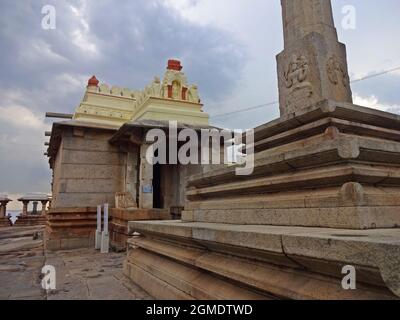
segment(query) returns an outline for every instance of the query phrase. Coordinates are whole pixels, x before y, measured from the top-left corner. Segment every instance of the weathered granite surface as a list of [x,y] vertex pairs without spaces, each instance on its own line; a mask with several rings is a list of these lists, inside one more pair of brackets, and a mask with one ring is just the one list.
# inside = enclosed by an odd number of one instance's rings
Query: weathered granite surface
[[[0,299],[19,300],[17,299],[32,300],[118,300],[149,299],[150,296],[122,274],[122,263],[124,256],[120,254],[101,254],[92,249],[61,251],[54,253],[45,252],[43,245],[43,227],[20,227],[0,228]],[[41,282],[42,277],[41,270],[44,265],[53,265],[56,269],[56,290],[48,292],[42,289]]]
[[[400,294],[400,116],[380,111],[353,105],[347,66],[345,46],[338,42],[330,0],[282,0],[285,49],[277,58],[281,117],[254,129],[255,166],[253,175],[235,176],[235,166],[218,168],[190,177],[187,186],[187,202],[180,222],[129,222],[130,235],[139,232],[142,236],[131,239],[124,270],[126,274],[157,297],[193,299],[250,297],[249,292],[259,295],[252,298],[329,299],[397,299]],[[346,266],[354,266],[357,276],[357,290],[346,290],[341,286],[342,270]],[[212,285],[218,278],[221,282],[222,292]],[[154,278],[164,291],[154,290]]]
[[94,247],[97,221],[97,211],[96,207],[87,207],[81,208],[78,207],[74,208],[53,208],[47,212],[47,217],[46,230],[44,240],[46,250],[56,251],[57,250],[67,250]]
[[12,225],[12,224],[9,218],[7,217],[0,217],[0,227],[8,227]]
[[109,140],[116,131],[117,128],[102,127],[96,127],[88,123],[75,121],[68,121],[53,124],[52,135],[50,141],[50,146],[48,151],[50,166],[53,172],[52,208],[64,208],[95,207],[100,204],[107,203],[114,207],[114,196],[116,191],[124,190],[122,184],[124,168],[126,162],[126,157],[124,153],[120,152],[118,148],[109,144]]
[[234,167],[218,169],[193,176],[188,180],[187,201],[181,220],[189,221],[243,224],[263,224],[267,225],[325,227],[349,229],[395,228],[400,226],[399,203],[400,185],[400,116],[351,104],[325,100],[285,116],[255,129],[255,163],[254,174],[247,176],[235,176]]
[[291,113],[325,99],[340,101],[352,102],[352,96],[348,71],[345,45],[339,42],[333,18],[332,9],[330,1],[300,0],[281,0],[283,12],[284,40],[284,51],[277,56],[277,65],[281,115]]
[[111,220],[109,224],[110,240],[110,244],[111,248],[115,251],[126,251],[127,245],[127,240],[129,239],[128,226],[128,221],[161,220],[170,220],[171,216],[167,210],[155,209],[140,209],[136,208],[130,209],[123,209],[115,208],[111,210]]
[[[145,236],[132,238],[129,242],[128,256],[125,262],[125,273],[137,281],[146,272],[164,281],[164,286],[176,286],[174,281],[162,275],[181,268],[181,264],[200,270],[209,277],[224,277],[228,284],[239,282],[241,286],[267,297],[299,299],[395,299],[400,296],[400,229],[351,230],[319,228],[242,225],[172,221],[129,222],[129,233],[138,232]],[[357,290],[346,291],[341,286],[342,268],[347,265],[355,266],[357,276]],[[192,290],[199,284],[194,278],[186,288],[180,287],[189,297],[197,299],[203,297]],[[141,279],[141,285],[158,298],[157,291],[152,291],[152,284]],[[157,268],[144,262],[158,259]],[[216,292],[210,289],[207,294],[214,299]],[[180,297],[170,290],[169,298]],[[166,262],[152,256],[161,255]],[[161,298],[169,296],[164,294]],[[246,295],[241,296],[236,292],[243,299]]]
[[40,281],[40,277],[41,269],[45,262],[42,237],[43,231],[43,227],[18,227],[0,228],[0,300],[10,299],[15,300],[19,299],[38,300],[45,299],[45,295],[41,288]]
[[55,266],[57,271],[57,290],[48,292],[47,296],[47,300],[142,300],[151,298],[147,293],[123,275],[122,270],[123,254],[112,253],[104,255],[92,249],[78,249],[80,250],[62,251],[46,254],[46,264]]
[[45,226],[46,224],[46,219],[47,221],[46,215],[20,215],[15,223],[15,226],[21,227],[36,226]]

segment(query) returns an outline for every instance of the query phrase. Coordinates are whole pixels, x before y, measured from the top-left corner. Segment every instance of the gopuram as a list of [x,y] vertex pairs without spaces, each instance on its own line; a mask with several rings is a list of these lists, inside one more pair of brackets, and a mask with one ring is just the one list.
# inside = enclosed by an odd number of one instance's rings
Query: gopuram
[[[248,176],[236,176],[234,167],[219,168],[191,176],[187,182],[185,207],[180,221],[129,221],[129,234],[140,233],[130,239],[127,257],[124,266],[125,274],[156,298],[163,299],[397,299],[400,295],[400,116],[359,106],[353,104],[348,72],[345,46],[339,42],[333,20],[331,0],[282,0],[285,48],[277,57],[281,117],[255,129],[255,172]],[[357,278],[357,289],[353,290],[342,285],[346,270],[353,270]]]

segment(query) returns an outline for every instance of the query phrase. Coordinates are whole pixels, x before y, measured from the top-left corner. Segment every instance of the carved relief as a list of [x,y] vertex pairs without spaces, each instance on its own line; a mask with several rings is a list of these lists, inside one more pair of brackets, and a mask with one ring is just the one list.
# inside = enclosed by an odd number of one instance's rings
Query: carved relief
[[295,106],[299,104],[305,104],[306,100],[312,96],[313,92],[313,88],[311,83],[307,80],[310,71],[309,66],[308,59],[303,55],[293,54],[288,64],[283,73],[283,81],[285,86],[289,91],[286,100],[286,110],[290,112],[294,111]]
[[293,55],[289,63],[284,72],[285,86],[289,89],[299,87],[306,79],[309,72],[309,68],[307,59],[302,55],[301,56]]
[[171,69],[168,69],[164,76],[163,83],[163,93],[162,97],[177,100],[183,100],[184,94],[187,90],[187,80],[184,74],[180,71],[175,70]]
[[176,100],[180,100],[182,95],[181,92],[182,92],[182,88],[181,84],[177,81],[173,81],[172,86],[172,99]]
[[200,100],[198,92],[198,87],[196,85],[192,85],[189,89],[188,94],[188,100],[191,102],[196,103],[200,103]]
[[194,103],[200,103],[200,100],[197,86],[195,85],[188,86],[187,79],[183,72],[173,69],[168,69],[165,74],[161,83],[160,78],[156,77],[151,84],[138,94],[136,94],[136,101],[134,107],[138,108],[150,97],[178,100],[191,102]]
[[345,67],[344,66],[335,55],[328,59],[327,66],[327,71],[328,77],[330,81],[333,85],[338,85],[340,81],[344,87],[348,87],[349,85],[349,77]]

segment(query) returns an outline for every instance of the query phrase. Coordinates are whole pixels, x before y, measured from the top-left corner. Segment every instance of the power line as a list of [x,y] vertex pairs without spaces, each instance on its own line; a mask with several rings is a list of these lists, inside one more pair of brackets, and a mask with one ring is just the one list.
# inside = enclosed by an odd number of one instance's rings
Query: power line
[[[259,109],[263,107],[276,105],[279,104],[279,101],[274,101],[272,102],[268,102],[263,104],[250,107],[226,113],[223,113],[210,116],[211,119],[218,118],[224,116],[228,116],[234,114],[242,113],[253,110]],[[400,70],[400,66],[398,67],[370,75],[357,79],[350,81],[351,83],[355,83],[377,77],[390,73]]]
[[384,75],[395,71],[400,70],[400,66],[392,69],[391,69],[378,73],[377,73],[370,75],[351,81],[351,83],[354,83],[369,79]]
[[211,118],[214,118],[228,115],[233,114],[246,112],[251,110],[258,109],[263,107],[275,105],[279,103],[278,101],[274,101],[274,102],[265,103],[260,105],[255,106],[244,109],[242,109],[234,111],[228,113],[224,113],[211,116]]

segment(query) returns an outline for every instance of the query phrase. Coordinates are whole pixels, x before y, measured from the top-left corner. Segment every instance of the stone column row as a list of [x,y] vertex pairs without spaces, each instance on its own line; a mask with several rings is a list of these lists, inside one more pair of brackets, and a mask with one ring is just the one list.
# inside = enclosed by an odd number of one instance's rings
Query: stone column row
[[[22,216],[24,216],[28,215],[28,206],[30,202],[31,201],[25,200],[23,200],[23,207]],[[41,200],[42,208],[41,214],[44,215],[45,215],[46,211],[46,207],[48,202],[50,202],[47,200],[43,200],[42,202]],[[34,201],[33,204],[33,209],[32,214],[36,215],[37,213],[37,211],[38,201]]]

